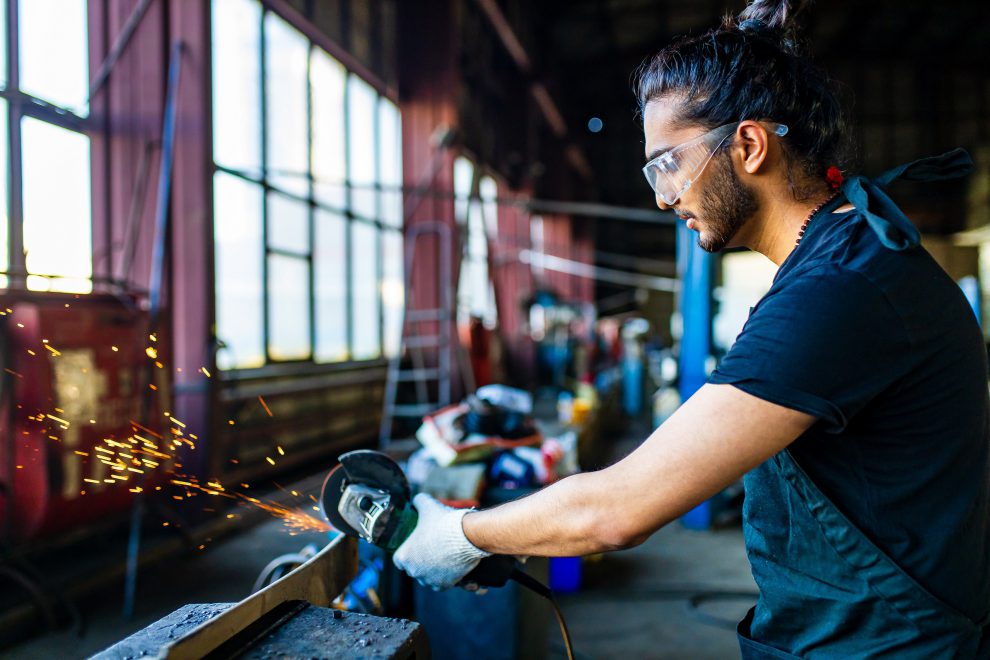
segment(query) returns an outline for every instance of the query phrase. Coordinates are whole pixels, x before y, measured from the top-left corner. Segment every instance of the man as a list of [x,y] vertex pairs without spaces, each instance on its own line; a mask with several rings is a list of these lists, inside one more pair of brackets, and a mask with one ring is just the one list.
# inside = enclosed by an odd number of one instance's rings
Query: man
[[794,48],[791,2],[757,0],[740,17],[701,37],[682,39],[662,51],[640,74],[639,88],[648,163],[644,170],[662,209],[673,209],[698,235],[699,244],[709,252],[742,245],[761,253],[780,266],[771,289],[755,308],[733,347],[707,383],[629,456],[607,469],[571,476],[531,496],[486,511],[454,511],[421,494],[414,500],[421,516],[417,529],[395,555],[395,564],[427,585],[451,587],[488,554],[570,556],[631,547],[745,474],[744,533],[761,599],[738,628],[743,657],[990,657],[990,481],[987,450],[990,430],[986,352],[977,322],[958,288],[918,244],[918,233],[880,188],[897,175],[922,180],[964,172],[967,160],[959,152],[921,162],[874,181],[838,174],[845,130],[829,81]]

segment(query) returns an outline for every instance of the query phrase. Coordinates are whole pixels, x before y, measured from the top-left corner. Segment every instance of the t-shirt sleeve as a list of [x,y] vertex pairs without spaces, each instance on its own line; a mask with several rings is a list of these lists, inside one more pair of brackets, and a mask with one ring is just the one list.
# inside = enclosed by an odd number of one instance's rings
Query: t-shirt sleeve
[[731,384],[761,399],[813,415],[831,432],[840,432],[859,411],[900,377],[910,350],[910,342],[903,321],[880,289],[860,273],[829,264],[793,276],[766,295],[754,309],[735,342],[709,379],[713,384]]

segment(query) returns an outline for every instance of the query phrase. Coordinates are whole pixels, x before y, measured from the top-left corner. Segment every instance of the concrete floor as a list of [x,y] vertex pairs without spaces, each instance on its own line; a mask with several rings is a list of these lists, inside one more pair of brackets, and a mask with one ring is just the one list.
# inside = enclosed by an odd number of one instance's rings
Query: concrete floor
[[[605,556],[596,562],[585,561],[583,590],[560,599],[577,657],[605,659],[613,658],[664,659],[687,658],[699,660],[737,658],[739,653],[734,631],[700,620],[709,616],[732,622],[740,620],[755,601],[755,587],[745,554],[741,532],[735,529],[712,532],[689,531],[676,523],[661,530],[639,547]],[[737,592],[748,595],[704,601],[695,611],[687,606],[692,594],[722,595],[714,592]],[[550,634],[552,658],[564,657],[559,632],[555,624]]]

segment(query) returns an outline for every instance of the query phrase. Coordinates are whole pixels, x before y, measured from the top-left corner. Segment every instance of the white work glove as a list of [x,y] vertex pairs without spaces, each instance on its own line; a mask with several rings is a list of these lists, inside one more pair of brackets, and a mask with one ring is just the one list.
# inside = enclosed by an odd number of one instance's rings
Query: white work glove
[[420,583],[435,590],[446,589],[454,586],[477,566],[480,560],[492,554],[474,546],[466,537],[462,528],[462,518],[471,509],[455,509],[444,505],[425,493],[419,493],[412,501],[418,513],[418,522],[410,536],[399,546],[393,557],[394,564]]

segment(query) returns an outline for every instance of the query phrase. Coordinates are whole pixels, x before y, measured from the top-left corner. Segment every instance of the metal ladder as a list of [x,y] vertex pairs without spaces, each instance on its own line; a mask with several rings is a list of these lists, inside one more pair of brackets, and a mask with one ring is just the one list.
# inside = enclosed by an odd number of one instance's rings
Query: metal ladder
[[[405,265],[404,282],[407,299],[404,308],[401,343],[398,352],[389,359],[379,438],[379,446],[385,448],[391,440],[394,421],[399,418],[418,418],[451,404],[453,372],[451,353],[453,349],[452,330],[454,315],[451,258],[452,240],[451,229],[447,224],[438,221],[416,222],[407,230],[405,244]],[[437,307],[415,308],[412,283],[413,266],[418,241],[433,237],[439,251],[436,295]],[[416,403],[397,404],[398,385],[403,382],[415,382]],[[413,369],[401,369],[403,357],[407,352],[413,364]],[[424,333],[419,330],[427,323],[433,323],[437,332]],[[426,355],[432,353],[436,357],[427,365]],[[429,384],[436,383],[434,400]]]

